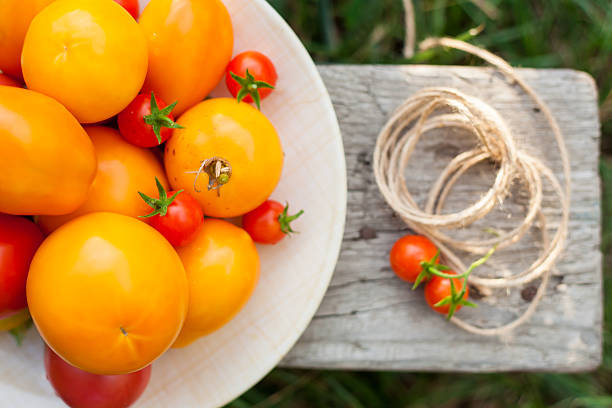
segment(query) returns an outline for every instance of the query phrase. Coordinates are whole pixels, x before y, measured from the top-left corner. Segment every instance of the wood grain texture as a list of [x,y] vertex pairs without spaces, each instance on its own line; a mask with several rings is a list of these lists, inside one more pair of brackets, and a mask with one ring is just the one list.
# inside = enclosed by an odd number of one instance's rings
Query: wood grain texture
[[[561,126],[571,155],[572,173],[571,223],[567,248],[552,277],[546,296],[532,319],[509,336],[489,338],[471,335],[448,323],[427,308],[421,290],[411,292],[408,286],[396,279],[388,264],[387,255],[394,241],[408,231],[385,203],[376,186],[371,169],[371,156],[378,132],[398,104],[421,88],[435,86],[450,86],[483,99],[500,112],[525,149],[545,160],[556,173],[560,174],[560,162],[546,121],[534,104],[522,91],[492,68],[420,66],[356,66],[334,65],[319,67],[332,99],[342,130],[348,170],[348,215],[342,251],[331,285],[312,323],[281,364],[288,367],[444,371],[502,371],[517,370],[570,372],[594,369],[600,364],[602,349],[602,287],[600,241],[600,183],[598,174],[599,128],[596,87],[591,77],[577,71],[519,69],[520,73],[547,103]],[[421,145],[417,160],[409,170],[410,187],[417,199],[424,199],[429,186],[449,159],[471,142],[468,136],[446,131],[427,138]],[[496,292],[495,297],[480,299],[478,309],[461,311],[461,317],[486,327],[510,321],[526,308],[532,285],[507,292]],[[485,190],[492,178],[491,165],[484,165],[470,172],[454,190],[448,209],[462,208]],[[510,249],[495,255],[489,272],[525,267],[537,252],[538,230]],[[457,235],[479,234],[487,227],[510,228],[523,207],[519,188],[507,202],[484,220]],[[554,196],[546,195],[545,204],[555,207]],[[554,226],[555,210],[545,211]]]

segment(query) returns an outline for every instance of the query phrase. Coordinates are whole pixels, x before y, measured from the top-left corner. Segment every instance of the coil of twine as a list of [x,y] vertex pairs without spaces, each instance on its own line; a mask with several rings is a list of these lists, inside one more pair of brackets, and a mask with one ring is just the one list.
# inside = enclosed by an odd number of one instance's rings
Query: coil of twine
[[[379,134],[374,153],[373,166],[377,184],[386,201],[413,231],[428,237],[435,243],[449,266],[461,273],[467,269],[457,253],[461,251],[472,255],[483,255],[495,246],[500,250],[519,242],[537,221],[543,247],[538,258],[527,268],[504,277],[483,277],[474,273],[469,276],[469,283],[485,294],[495,289],[510,289],[540,279],[538,290],[527,309],[512,322],[496,327],[477,327],[454,316],[450,321],[471,333],[488,336],[502,335],[521,325],[532,316],[545,293],[551,271],[563,250],[566,239],[569,220],[570,190],[570,168],[569,157],[561,131],[550,110],[537,94],[515,71],[506,61],[483,49],[453,38],[432,38],[421,43],[420,48],[425,49],[442,46],[461,50],[481,58],[500,70],[509,80],[519,85],[533,100],[544,115],[551,128],[562,162],[563,182],[559,181],[555,173],[540,160],[522,149],[500,115],[491,107],[481,100],[451,88],[431,88],[422,90],[405,101],[395,112]],[[409,191],[405,176],[405,170],[419,140],[431,135],[430,131],[442,128],[462,129],[473,134],[478,142],[474,147],[459,154],[450,161],[430,190],[425,205],[421,209]],[[513,230],[492,238],[466,241],[455,239],[444,232],[445,229],[463,228],[483,218],[507,198],[511,186],[517,182],[524,186],[529,198],[523,219]],[[454,184],[468,170],[484,161],[496,163],[497,171],[493,184],[485,194],[467,208],[453,213],[441,213]],[[551,235],[543,211],[543,183],[548,183],[558,198],[561,214],[559,222]],[[404,0],[406,7],[407,38],[406,49],[412,51],[414,40],[414,24],[411,0]]]

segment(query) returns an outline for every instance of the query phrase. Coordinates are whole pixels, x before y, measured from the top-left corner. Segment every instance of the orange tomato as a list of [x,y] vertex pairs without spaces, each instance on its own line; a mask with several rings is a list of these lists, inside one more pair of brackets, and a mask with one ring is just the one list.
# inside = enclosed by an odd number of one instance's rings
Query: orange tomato
[[5,73],[18,78],[22,78],[21,61],[21,55],[24,39],[28,28],[35,15],[54,0],[0,0],[0,51],[0,70]]
[[132,372],[147,366],[169,348],[179,333],[186,315],[188,302],[188,289],[186,277],[181,261],[174,249],[156,230],[144,223],[123,215],[108,213],[92,213],[73,220],[52,233],[42,244],[32,261],[27,282],[27,297],[31,315],[42,337],[51,348],[66,361],[83,370],[96,374],[111,375]]
[[55,98],[63,104],[83,123],[95,123],[109,118],[123,110],[139,92],[146,76],[148,57],[146,41],[136,22],[125,9],[113,1],[57,0],[33,18],[25,38],[22,56],[23,74],[27,87]]
[[240,311],[251,295],[258,280],[260,265],[258,254],[250,236],[242,229],[222,220],[207,219],[194,241],[186,246],[177,249],[186,270],[189,288],[189,307],[183,328],[173,347],[185,347],[200,337],[216,330],[225,324]]
[[[192,108],[181,116],[177,122],[185,129],[175,129],[172,138],[167,142],[164,157],[166,170],[170,183],[175,190],[183,189],[195,197],[200,203],[206,215],[223,218],[238,216],[253,210],[265,201],[275,188],[280,178],[283,161],[283,154],[279,138],[273,126],[263,114],[249,104],[241,103],[229,98],[219,98],[205,101]],[[226,183],[221,185],[218,190],[208,190],[209,176],[204,170],[198,177],[195,173],[201,166],[202,162],[216,157],[222,159],[221,169],[231,169],[231,174],[224,175]],[[212,163],[210,168],[215,176],[216,165]]]
[[151,151],[137,147],[125,141],[116,129],[96,126],[85,128],[94,145],[98,163],[98,170],[86,200],[77,210],[69,214],[58,216],[43,216],[37,217],[37,222],[46,233],[52,231],[68,221],[84,214],[103,211],[118,213],[134,217],[145,215],[150,212],[150,208],[137,193],[142,192],[149,196],[157,196],[156,176],[166,188],[168,184],[162,165]]
[[139,20],[140,25],[147,38],[149,53],[149,67],[144,89],[148,94],[152,91],[167,103],[179,102],[172,112],[177,116],[206,97],[215,87],[223,77],[224,71],[231,58],[233,46],[233,29],[228,11],[220,0],[151,0],[144,10]]
[[36,92],[20,88],[0,86],[0,162],[2,166],[0,173],[0,212],[19,215],[38,214],[65,214],[73,211],[85,201],[90,186],[95,176],[96,164],[95,152],[91,141],[76,119],[57,101]]

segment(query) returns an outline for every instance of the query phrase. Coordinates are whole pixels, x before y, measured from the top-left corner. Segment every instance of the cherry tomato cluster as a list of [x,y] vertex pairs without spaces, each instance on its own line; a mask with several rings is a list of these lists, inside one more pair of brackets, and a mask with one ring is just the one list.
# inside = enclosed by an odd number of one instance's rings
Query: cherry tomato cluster
[[[7,0],[9,13],[0,13],[0,27],[10,27],[0,35],[0,131],[0,163],[4,169],[0,176],[0,331],[10,332],[19,344],[33,322],[45,341],[44,359],[47,377],[57,394],[71,407],[130,407],[144,391],[151,375],[151,363],[170,347],[181,348],[222,327],[238,313],[253,292],[259,276],[260,263],[256,243],[273,245],[294,232],[291,224],[304,213],[289,214],[289,205],[269,199],[279,181],[284,159],[280,139],[271,121],[261,112],[263,100],[272,94],[279,78],[273,62],[266,55],[251,49],[232,57],[234,36],[230,15],[220,0],[172,0],[172,13],[169,0],[151,0],[140,16],[139,0],[39,0],[21,8],[20,0]],[[223,79],[234,98],[206,98]],[[241,228],[223,219],[242,216]]]
[[472,264],[465,272],[460,274],[445,265],[440,264],[440,251],[427,237],[419,235],[407,235],[396,241],[390,252],[390,260],[391,268],[400,279],[413,284],[413,289],[417,288],[421,283],[425,282],[425,298],[427,303],[434,311],[447,316],[447,320],[452,318],[455,312],[459,310],[464,306],[477,307],[474,303],[468,301],[469,289],[466,280],[473,270],[487,261],[494,252],[494,248],[482,258]]

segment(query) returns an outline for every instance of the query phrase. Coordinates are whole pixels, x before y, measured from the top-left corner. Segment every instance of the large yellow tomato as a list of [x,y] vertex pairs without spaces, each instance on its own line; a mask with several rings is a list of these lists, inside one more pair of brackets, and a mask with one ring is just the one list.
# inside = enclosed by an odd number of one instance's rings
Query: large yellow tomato
[[129,373],[145,367],[167,350],[177,337],[185,319],[188,303],[188,288],[185,272],[180,259],[174,249],[161,234],[148,225],[133,218],[113,213],[92,213],[73,220],[52,233],[43,243],[32,260],[27,282],[27,299],[32,317],[41,335],[49,346],[68,363],[89,372],[107,375]]
[[22,78],[21,61],[21,54],[24,38],[31,21],[37,13],[54,0],[0,0],[0,70],[5,73],[18,78]]
[[151,212],[150,208],[137,193],[141,192],[152,197],[157,197],[156,176],[166,188],[168,184],[162,165],[151,151],[137,147],[125,141],[117,130],[106,127],[94,126],[85,128],[95,147],[98,163],[98,170],[86,200],[84,204],[75,211],[67,215],[55,216],[39,216],[37,222],[46,233],[52,231],[69,220],[88,213],[104,211],[118,213],[134,217],[145,215]]
[[36,214],[65,214],[73,211],[84,202],[91,183],[94,179],[96,168],[95,152],[91,141],[76,119],[58,102],[37,92],[15,87],[0,86],[0,212],[19,215]]
[[178,115],[205,98],[220,81],[231,58],[233,46],[233,33],[231,21],[228,11],[220,0],[151,0],[144,10],[139,20],[140,25],[147,38],[149,53],[149,67],[144,89],[148,92],[153,91],[168,103],[179,101],[173,112]]
[[210,219],[205,221],[195,240],[186,246],[177,249],[186,270],[189,288],[189,307],[183,328],[173,347],[185,347],[200,337],[216,330],[232,319],[245,304],[251,295],[258,280],[260,265],[258,254],[251,237],[242,229],[222,220]]
[[[192,108],[181,116],[177,122],[185,129],[175,129],[172,137],[166,144],[164,160],[169,181],[174,189],[183,189],[193,195],[201,204],[206,215],[221,218],[239,216],[256,208],[272,193],[280,178],[283,161],[283,154],[279,138],[273,126],[265,116],[251,105],[227,98],[219,98],[205,101]],[[209,178],[207,171],[221,183],[220,188],[208,190]],[[215,173],[220,170],[219,178]],[[195,174],[201,168],[200,174]],[[202,168],[203,161],[206,166]]]
[[131,102],[141,89],[147,70],[148,53],[145,38],[134,19],[119,5],[111,0],[84,1],[80,0],[57,0],[42,11],[32,20],[24,42],[22,57],[23,76],[28,87],[55,98],[63,104],[83,123],[92,123],[102,121],[120,112]]

